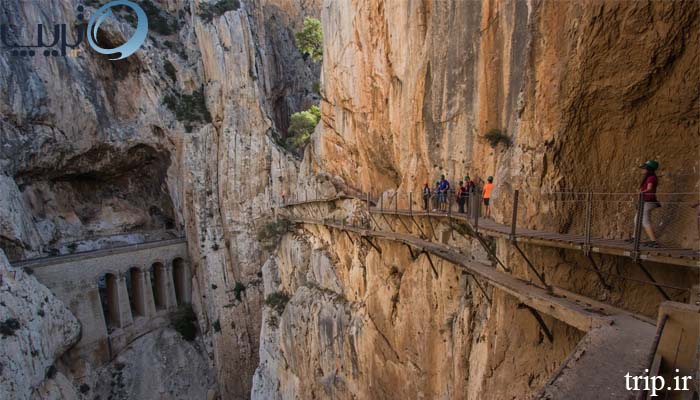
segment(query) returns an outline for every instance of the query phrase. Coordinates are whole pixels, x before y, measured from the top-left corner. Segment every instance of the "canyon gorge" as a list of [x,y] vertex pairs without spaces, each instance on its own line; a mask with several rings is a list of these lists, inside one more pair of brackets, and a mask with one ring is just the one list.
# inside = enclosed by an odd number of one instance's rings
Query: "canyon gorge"
[[[135,54],[114,62],[83,44],[64,56],[16,54],[0,47],[0,399],[476,399],[587,398],[575,378],[605,381],[621,356],[612,352],[594,368],[584,368],[597,340],[615,337],[635,348],[631,370],[642,371],[665,303],[700,306],[699,216],[692,207],[700,191],[700,7],[698,1],[398,0],[135,0],[148,14],[149,36]],[[639,245],[635,254],[518,242],[513,234],[483,236],[471,222],[412,215],[421,208],[421,189],[444,175],[455,185],[463,176],[494,181],[491,221],[571,235],[584,222],[595,235],[618,239],[632,235],[641,163],[652,159],[661,162],[659,242],[674,243],[674,260],[639,258]],[[39,0],[33,2],[10,0],[2,4],[3,44],[36,41],[36,25],[64,24],[74,33],[107,1]],[[320,105],[320,122],[300,152],[289,148],[291,114]],[[114,47],[132,37],[135,26],[125,7],[103,22],[97,39]],[[321,20],[323,59],[317,62],[297,48],[295,37],[309,16]],[[616,200],[586,213],[584,203],[550,201],[560,193],[631,194],[631,204]],[[370,230],[401,235],[399,241],[371,235]],[[398,210],[393,216],[370,211],[384,205]],[[606,398],[624,398],[616,387]],[[638,333],[624,340],[625,328]]]

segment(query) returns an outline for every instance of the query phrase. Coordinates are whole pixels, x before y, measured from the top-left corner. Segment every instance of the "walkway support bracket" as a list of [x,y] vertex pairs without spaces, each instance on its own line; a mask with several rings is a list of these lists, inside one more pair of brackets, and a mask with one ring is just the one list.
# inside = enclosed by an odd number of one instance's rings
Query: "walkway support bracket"
[[487,301],[489,305],[493,304],[491,299],[488,295],[485,289],[474,275],[468,273],[467,275],[472,277],[473,280]]
[[539,312],[526,304],[520,303],[518,306],[519,309],[525,308],[529,310],[540,326],[540,327],[550,343],[553,343],[553,335],[550,330],[547,326]]
[[[646,269],[640,260],[637,260],[636,264],[637,264],[650,281],[654,283],[658,283],[653,277],[650,272]],[[657,285],[655,285],[655,286],[660,293],[664,298],[666,300],[671,300],[671,298],[661,286]]]
[[392,232],[392,233],[396,233],[395,231],[385,216],[383,212],[381,215],[384,220],[389,228]]
[[365,240],[366,242],[372,246],[375,250],[381,254],[382,254],[381,248],[380,248],[371,241],[368,237],[363,235],[362,237],[361,235],[361,239]]
[[346,235],[349,240],[350,240],[353,245],[355,244],[354,240],[352,238],[349,234],[347,230],[343,230],[343,231]]
[[405,243],[404,244],[408,249],[410,253],[412,260],[414,260],[415,261],[417,257],[413,251],[412,247],[409,244]]
[[531,272],[535,274],[541,283],[547,290],[551,291],[552,288],[546,283],[543,275],[538,272],[525,254],[517,243],[518,242],[513,242],[513,244],[516,249],[526,262],[527,265]]
[[410,217],[413,222],[417,227],[418,229],[421,233],[421,238],[426,239],[427,239],[427,237],[422,229],[413,216]]
[[430,255],[427,251],[423,250],[421,253],[426,255],[431,267],[434,274],[434,278],[437,279],[439,276]]
[[599,280],[606,290],[610,291],[612,288],[606,281],[602,274],[600,269],[597,264],[594,258],[593,259],[593,254],[589,253],[587,257],[591,264]]
[[399,220],[408,233],[413,234],[412,230],[410,230],[403,220],[399,214],[396,214],[396,216]]

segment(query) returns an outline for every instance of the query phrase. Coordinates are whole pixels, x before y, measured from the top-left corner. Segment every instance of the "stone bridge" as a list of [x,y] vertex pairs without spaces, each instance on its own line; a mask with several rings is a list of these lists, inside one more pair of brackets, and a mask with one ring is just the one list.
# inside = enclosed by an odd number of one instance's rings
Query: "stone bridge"
[[99,365],[110,360],[136,338],[154,329],[166,326],[170,323],[169,313],[179,306],[191,303],[191,279],[186,239],[178,238],[77,254],[44,258],[14,263],[15,267],[21,267],[33,273],[37,279],[61,299],[80,321],[82,329],[80,342],[67,354],[71,358],[88,360]]

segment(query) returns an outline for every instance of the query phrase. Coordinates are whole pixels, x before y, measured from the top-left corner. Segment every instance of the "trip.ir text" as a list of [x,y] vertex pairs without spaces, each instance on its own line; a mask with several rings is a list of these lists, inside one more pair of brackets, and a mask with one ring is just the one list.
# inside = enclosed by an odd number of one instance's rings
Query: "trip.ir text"
[[[692,376],[679,376],[677,375],[670,381],[668,387],[663,376],[650,376],[646,375],[640,376],[633,376],[628,372],[625,376],[626,389],[629,391],[633,390],[637,391],[639,390],[650,391],[650,396],[654,397],[658,396],[657,392],[662,390],[675,391],[688,391],[688,381],[692,379]],[[675,373],[679,373],[679,369],[675,369]],[[645,369],[644,372],[648,373],[649,369]]]

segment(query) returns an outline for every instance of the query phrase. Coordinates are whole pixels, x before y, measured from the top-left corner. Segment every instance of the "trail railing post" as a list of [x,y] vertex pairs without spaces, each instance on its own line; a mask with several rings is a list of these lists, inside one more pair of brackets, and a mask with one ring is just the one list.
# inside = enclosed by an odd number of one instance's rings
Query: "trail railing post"
[[593,196],[591,190],[587,194],[587,200],[585,222],[585,241],[583,251],[584,251],[584,255],[588,256],[590,254],[591,246],[591,234],[592,226],[591,228],[592,220],[592,200]]
[[395,194],[395,214],[398,214],[398,205],[399,197],[399,193],[398,190]]
[[474,228],[477,233],[478,231],[478,225],[480,213],[481,206],[480,195],[476,194],[475,195],[475,202],[474,223]]
[[308,194],[307,187],[305,187],[304,190],[304,195],[305,193],[304,200],[305,202],[308,201]]
[[447,199],[448,203],[448,217],[451,216],[452,200],[452,194],[450,190],[448,190],[446,194]]
[[366,194],[366,200],[367,210],[369,213],[370,209],[370,194],[368,191]]
[[383,211],[383,201],[384,193],[382,192],[380,196],[380,211],[384,212]]
[[637,261],[639,257],[639,252],[641,239],[642,223],[644,204],[644,193],[640,192],[638,202],[636,224],[635,222],[634,244],[633,253],[632,255],[634,260]]
[[412,192],[409,192],[409,215],[413,216],[412,215]]
[[519,190],[515,190],[514,194],[513,205],[511,225],[511,229],[510,238],[511,242],[515,243],[516,239],[517,219],[518,208],[519,200]]

